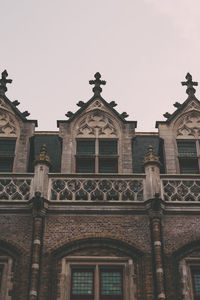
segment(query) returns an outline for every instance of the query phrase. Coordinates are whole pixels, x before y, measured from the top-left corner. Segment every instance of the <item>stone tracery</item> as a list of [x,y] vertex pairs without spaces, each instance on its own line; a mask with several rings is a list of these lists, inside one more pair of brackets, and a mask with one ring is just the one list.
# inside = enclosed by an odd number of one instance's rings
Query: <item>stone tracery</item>
[[86,115],[79,123],[77,127],[77,136],[104,136],[117,136],[117,130],[111,118],[110,118],[104,113],[98,110],[95,110]]
[[200,135],[200,112],[196,111],[191,111],[193,112],[188,113],[181,118],[178,123],[177,130],[177,137],[191,136],[192,137],[198,138]]

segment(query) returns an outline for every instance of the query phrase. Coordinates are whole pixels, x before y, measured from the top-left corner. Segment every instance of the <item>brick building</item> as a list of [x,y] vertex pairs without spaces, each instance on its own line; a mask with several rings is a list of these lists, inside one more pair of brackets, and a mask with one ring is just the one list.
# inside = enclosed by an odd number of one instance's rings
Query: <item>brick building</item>
[[101,85],[105,84],[99,73],[95,73],[95,79],[90,81],[93,86],[93,97],[86,103],[81,101],[77,104],[79,108],[75,113],[67,112],[68,119],[57,121],[59,131],[53,132],[36,131],[37,121],[27,119],[28,112],[20,112],[17,108],[19,101],[11,102],[6,96],[7,84],[12,82],[4,70],[0,83],[0,300],[7,300],[152,300],[156,299],[185,300],[200,299],[200,179],[199,175],[200,153],[199,137],[200,133],[200,101],[196,98],[194,86],[198,84],[192,81],[191,75],[187,74],[185,83],[187,99],[181,104],[176,101],[174,114],[165,113],[166,121],[156,122],[157,132],[141,133],[136,131],[137,121],[126,121],[127,113],[117,113],[115,101],[107,102],[101,96]]

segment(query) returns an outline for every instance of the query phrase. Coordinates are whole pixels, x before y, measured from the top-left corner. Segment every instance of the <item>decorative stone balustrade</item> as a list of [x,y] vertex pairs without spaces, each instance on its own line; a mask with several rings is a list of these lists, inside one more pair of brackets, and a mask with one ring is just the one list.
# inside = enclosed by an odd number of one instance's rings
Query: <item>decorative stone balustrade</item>
[[12,173],[8,174],[10,175],[1,173],[0,176],[0,200],[10,200],[14,201],[23,200],[29,200],[30,198],[31,187],[33,178],[33,174],[10,174]]
[[[62,201],[67,202],[74,201],[79,202],[83,201],[100,202],[134,202],[147,200],[148,187],[145,174],[138,174],[126,175],[118,174],[105,176],[100,174],[93,174],[92,176],[88,174],[47,174],[48,190],[48,200],[53,201]],[[161,198],[167,202],[194,202],[200,201],[200,175],[171,175],[164,174],[160,175],[161,183]],[[29,200],[37,189],[34,185],[34,174],[26,173],[28,174],[0,173],[0,201],[24,201]]]
[[184,175],[161,175],[161,195],[163,200],[168,201],[176,202],[183,201],[191,202],[196,201],[200,201],[200,176],[198,175],[194,176]]
[[95,174],[94,176],[82,175],[82,177],[77,175],[71,177],[67,175],[69,177],[59,176],[51,176],[49,186],[49,200],[76,201],[144,201],[144,182],[145,176],[140,176],[134,177],[134,175],[128,177],[123,175],[113,176],[98,176]]

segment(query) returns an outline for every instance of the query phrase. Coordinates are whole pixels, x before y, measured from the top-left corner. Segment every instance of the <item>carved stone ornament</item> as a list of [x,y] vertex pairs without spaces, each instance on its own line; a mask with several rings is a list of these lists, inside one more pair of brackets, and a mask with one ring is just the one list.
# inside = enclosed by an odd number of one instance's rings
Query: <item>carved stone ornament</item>
[[12,135],[16,136],[17,132],[16,131],[16,124],[14,120],[11,115],[7,112],[3,110],[0,109],[0,135],[10,136],[10,135],[14,136]]
[[197,138],[199,138],[200,134],[200,112],[194,111],[185,115],[179,120],[177,128],[177,137],[191,136]]
[[191,110],[196,110],[200,111],[200,106],[194,101],[193,101],[188,105],[187,109],[188,111]]
[[117,136],[117,131],[113,122],[106,114],[98,110],[96,110],[89,113],[79,122],[77,130],[77,136]]

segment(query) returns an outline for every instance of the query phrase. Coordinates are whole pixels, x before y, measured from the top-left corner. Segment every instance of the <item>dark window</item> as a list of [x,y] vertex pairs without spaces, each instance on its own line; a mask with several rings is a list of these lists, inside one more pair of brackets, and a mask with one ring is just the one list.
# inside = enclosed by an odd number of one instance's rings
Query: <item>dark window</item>
[[193,287],[194,300],[200,300],[200,268],[192,268],[191,271],[192,275]]
[[99,140],[99,154],[102,155],[116,155],[118,154],[117,147],[117,141],[115,140]]
[[185,174],[195,174],[199,173],[199,169],[197,155],[196,145],[196,141],[192,141],[190,140],[188,141],[177,141],[178,153],[180,169],[180,173]]
[[94,298],[94,275],[93,270],[89,269],[75,269],[73,270],[72,271],[71,290],[71,300],[93,300]]
[[117,173],[118,171],[118,156],[117,158],[118,150],[118,144],[117,140],[99,140],[99,173]]
[[1,286],[2,282],[3,274],[4,265],[0,265],[0,294],[1,292]]
[[76,154],[79,155],[94,155],[95,153],[95,140],[77,140],[77,149]]
[[76,172],[79,173],[94,173],[95,171],[95,159],[93,158],[78,158],[77,156],[76,161]]
[[196,142],[194,141],[179,141],[177,142],[178,148],[178,154],[180,158],[182,157],[186,158],[186,157],[190,158],[193,157],[197,157],[196,146]]
[[76,172],[79,173],[118,173],[118,141],[116,140],[106,139],[108,140],[102,139],[95,140],[93,139],[81,139],[76,141]]
[[117,173],[118,171],[118,159],[116,158],[99,158],[99,172],[102,173]]
[[0,139],[0,172],[10,172],[12,171],[14,158],[15,148],[16,141],[12,139]]
[[179,159],[180,167],[180,173],[185,174],[197,174],[199,173],[198,160],[196,159]]

